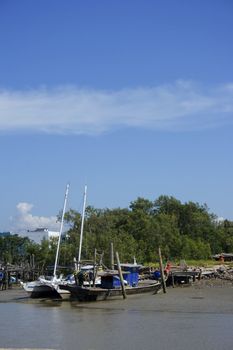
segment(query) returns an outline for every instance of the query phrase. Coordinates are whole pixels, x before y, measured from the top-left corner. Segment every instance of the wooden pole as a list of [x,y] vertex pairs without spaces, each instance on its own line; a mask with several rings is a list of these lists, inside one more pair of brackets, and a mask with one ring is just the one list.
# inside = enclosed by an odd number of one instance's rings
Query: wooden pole
[[94,252],[94,263],[96,266],[97,262],[97,250],[95,247]]
[[163,292],[166,293],[166,284],[164,274],[164,272],[162,260],[161,250],[159,246],[159,262],[160,268],[161,278],[162,282]]
[[116,257],[118,270],[119,274],[120,280],[122,291],[123,298],[126,299],[127,296],[126,295],[124,283],[123,277],[120,264],[119,255],[117,251],[116,253]]
[[95,287],[95,283],[97,274],[97,268],[98,270],[97,263],[97,250],[95,247],[94,254],[94,259],[93,272],[94,276],[93,274],[93,287]]
[[110,259],[111,267],[112,270],[114,270],[114,251],[113,244],[111,241]]
[[35,280],[35,256],[36,255],[32,254],[32,264],[33,276],[33,280]]
[[7,266],[6,265],[5,272],[5,284],[6,282],[5,286],[7,290],[9,287],[9,274]]
[[172,284],[173,289],[175,286],[174,280],[174,276],[173,272],[171,272]]

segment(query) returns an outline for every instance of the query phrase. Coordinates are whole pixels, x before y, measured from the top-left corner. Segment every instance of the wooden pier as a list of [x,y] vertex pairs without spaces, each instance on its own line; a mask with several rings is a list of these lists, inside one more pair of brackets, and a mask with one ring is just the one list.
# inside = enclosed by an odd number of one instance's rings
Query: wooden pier
[[1,264],[0,269],[0,291],[12,288],[12,284],[18,284],[20,280],[27,281],[33,280],[39,277],[39,272],[37,269],[33,268],[28,264],[26,264],[19,266],[16,265],[6,264],[5,265]]

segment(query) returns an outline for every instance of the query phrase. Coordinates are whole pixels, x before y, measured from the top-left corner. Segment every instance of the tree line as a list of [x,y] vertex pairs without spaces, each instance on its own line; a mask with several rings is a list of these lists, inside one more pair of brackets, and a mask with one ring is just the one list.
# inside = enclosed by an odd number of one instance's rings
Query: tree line
[[[104,254],[104,263],[108,266],[110,262],[110,243],[113,243],[114,249],[119,252],[121,261],[132,262],[134,256],[140,263],[155,263],[158,259],[158,247],[161,247],[165,260],[190,259],[209,259],[212,254],[233,252],[233,222],[228,220],[218,221],[215,214],[209,213],[208,206],[192,202],[183,203],[174,197],[162,195],[154,201],[143,198],[138,198],[130,203],[129,208],[99,209],[90,206],[86,207],[82,251],[82,259],[93,260],[95,248],[100,254]],[[44,241],[39,244],[34,243],[28,239],[16,235],[0,238],[0,261],[16,264],[30,261],[32,255],[36,263],[42,269],[49,265],[53,265],[56,248],[56,240]],[[78,251],[81,227],[81,214],[72,209],[65,213],[65,221],[68,228],[63,238],[60,251],[59,264],[65,266],[72,265],[74,257],[78,257]]]

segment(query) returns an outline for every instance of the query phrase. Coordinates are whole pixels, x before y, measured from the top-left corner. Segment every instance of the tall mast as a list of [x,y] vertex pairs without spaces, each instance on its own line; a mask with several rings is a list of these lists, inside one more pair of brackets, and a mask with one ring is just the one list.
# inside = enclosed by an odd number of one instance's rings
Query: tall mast
[[53,277],[56,278],[56,274],[58,259],[60,246],[61,238],[63,227],[64,218],[66,206],[68,194],[69,188],[69,184],[67,184],[66,189],[64,201],[64,203],[62,215],[60,229],[58,241],[56,255],[54,268]]
[[87,185],[85,185],[84,194],[83,204],[82,217],[81,226],[80,241],[79,245],[78,262],[78,271],[80,268],[81,253],[82,247],[83,233],[84,223],[85,213],[86,205],[87,189]]

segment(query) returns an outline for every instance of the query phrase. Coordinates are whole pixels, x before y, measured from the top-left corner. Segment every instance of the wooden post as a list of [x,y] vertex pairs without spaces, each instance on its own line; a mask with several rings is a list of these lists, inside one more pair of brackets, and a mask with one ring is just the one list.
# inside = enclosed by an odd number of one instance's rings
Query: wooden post
[[173,289],[175,286],[174,280],[174,276],[173,272],[171,272],[172,284]]
[[159,262],[160,268],[161,278],[162,282],[163,292],[166,293],[166,284],[164,274],[164,272],[162,260],[161,251],[160,246],[159,249]]
[[114,270],[114,251],[113,244],[111,241],[110,259],[111,269]]
[[32,264],[33,278],[33,282],[35,279],[35,256],[36,255],[32,254]]
[[102,266],[103,265],[103,261],[104,251],[103,251],[100,256],[100,258],[99,265]]
[[5,272],[5,282],[6,284],[5,285],[7,290],[9,287],[9,274],[7,266],[6,265]]
[[95,287],[95,283],[97,275],[98,270],[97,263],[97,250],[95,247],[94,254],[94,258],[93,271],[93,275],[94,273],[93,278],[93,287]]
[[124,283],[123,277],[120,264],[119,255],[117,251],[116,253],[116,257],[118,270],[119,274],[120,280],[122,291],[123,298],[126,299],[127,296],[126,295]]
[[78,266],[77,261],[75,256],[73,259],[74,263],[74,268],[76,274],[78,270]]

